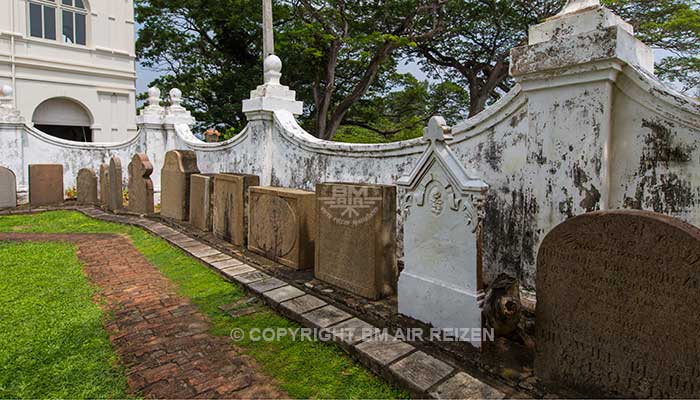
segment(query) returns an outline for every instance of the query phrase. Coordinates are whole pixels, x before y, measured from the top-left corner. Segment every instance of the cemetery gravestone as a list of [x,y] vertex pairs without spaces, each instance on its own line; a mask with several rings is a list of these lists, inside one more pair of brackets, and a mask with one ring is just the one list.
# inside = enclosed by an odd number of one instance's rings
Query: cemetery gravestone
[[336,183],[325,183],[316,186],[318,234],[315,250],[315,277],[370,299],[376,300],[395,293],[398,274],[396,255],[396,187],[381,185],[367,185]]
[[164,164],[161,173],[161,216],[179,221],[185,221],[189,219],[190,183],[191,175],[200,172],[197,166],[196,152],[184,150],[174,150],[166,153]]
[[452,330],[459,329],[462,337],[467,338],[474,346],[481,347],[481,303],[483,299],[481,241],[482,204],[488,185],[482,181],[469,176],[460,161],[451,150],[445,141],[450,138],[449,129],[441,117],[434,117],[430,121],[424,137],[430,144],[410,175],[400,179],[399,185],[405,188],[406,194],[403,202],[404,228],[404,269],[399,277],[398,288],[398,308],[400,313],[430,324],[437,328]]
[[314,242],[316,225],[315,220],[315,193],[292,189],[268,187],[250,187],[249,243],[248,248],[252,251],[294,269],[300,270],[314,268]]
[[77,178],[77,200],[79,204],[88,205],[93,205],[98,204],[98,182],[96,174],[94,170],[89,168],[84,168],[79,171]]
[[0,208],[13,208],[17,206],[16,181],[16,177],[13,171],[7,168],[0,167]]
[[111,211],[118,211],[123,209],[123,174],[121,161],[116,155],[110,158],[109,171],[109,188],[108,209]]
[[211,231],[212,227],[212,218],[213,198],[214,174],[194,174],[191,176],[190,205],[190,210],[189,219],[192,226],[200,230],[207,232]]
[[238,174],[230,174],[217,174],[214,179],[214,194],[213,227],[214,234],[221,239],[229,241],[233,244],[239,246],[247,246],[249,196],[248,189],[253,186],[258,186],[260,181],[259,177],[254,175]]
[[129,196],[128,205],[128,209],[132,212],[140,214],[150,214],[154,213],[154,192],[153,183],[150,177],[153,171],[153,167],[146,154],[141,153],[134,155],[128,167],[129,180],[128,181],[128,190]]
[[31,206],[37,206],[59,204],[64,201],[63,170],[63,165],[59,164],[37,164],[33,165],[29,165],[29,201]]
[[105,163],[100,165],[100,179],[99,177],[100,192],[99,194],[101,207],[107,209],[109,205],[109,185],[110,187],[109,178],[109,165]]
[[536,353],[535,366],[536,374],[543,380],[569,386],[589,395],[635,398],[700,398],[700,313],[700,229],[672,217],[641,211],[620,210],[590,213],[573,218],[558,226],[547,235],[539,250],[537,265]]

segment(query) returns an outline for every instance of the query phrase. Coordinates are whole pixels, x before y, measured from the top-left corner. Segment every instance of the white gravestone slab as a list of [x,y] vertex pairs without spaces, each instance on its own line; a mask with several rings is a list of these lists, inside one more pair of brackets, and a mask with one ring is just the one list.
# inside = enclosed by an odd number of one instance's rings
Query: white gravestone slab
[[476,347],[481,347],[481,305],[482,301],[480,233],[481,207],[488,185],[483,181],[469,177],[464,168],[445,142],[450,137],[448,128],[442,117],[433,117],[430,122],[424,137],[430,145],[410,175],[399,180],[398,185],[405,189],[404,208],[404,269],[398,280],[398,305],[400,313],[445,330],[458,329],[469,333],[466,338]]

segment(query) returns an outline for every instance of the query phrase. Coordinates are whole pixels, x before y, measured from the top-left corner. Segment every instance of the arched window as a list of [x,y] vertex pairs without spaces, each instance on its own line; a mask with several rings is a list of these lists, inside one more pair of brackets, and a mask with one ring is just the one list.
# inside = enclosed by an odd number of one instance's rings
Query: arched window
[[68,44],[87,45],[87,24],[88,12],[85,0],[29,0],[29,34],[33,37],[59,41]]
[[34,127],[50,135],[67,140],[82,142],[92,142],[92,136],[91,126],[93,120],[91,115],[83,105],[71,99],[61,97],[49,99],[41,103],[36,109],[33,114],[32,120]]

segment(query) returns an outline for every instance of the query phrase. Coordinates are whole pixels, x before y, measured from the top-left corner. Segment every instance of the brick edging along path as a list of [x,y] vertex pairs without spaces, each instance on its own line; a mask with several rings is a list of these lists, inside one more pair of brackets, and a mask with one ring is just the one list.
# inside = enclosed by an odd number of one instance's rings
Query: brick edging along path
[[132,392],[150,398],[287,398],[288,396],[277,388],[274,379],[262,373],[254,360],[235,348],[228,337],[216,337],[207,333],[211,325],[209,321],[188,299],[178,296],[176,286],[144,258],[127,237],[109,234],[42,234],[0,233],[0,241],[58,241],[75,243],[78,248],[77,254],[89,279],[100,287],[101,306],[114,317],[105,322],[110,339],[126,370],[128,383]]

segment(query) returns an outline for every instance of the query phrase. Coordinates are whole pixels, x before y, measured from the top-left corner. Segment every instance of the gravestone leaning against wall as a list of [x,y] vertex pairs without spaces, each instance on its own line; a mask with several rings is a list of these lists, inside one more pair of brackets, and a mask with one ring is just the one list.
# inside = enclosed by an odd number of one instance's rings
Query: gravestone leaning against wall
[[538,254],[536,329],[537,346],[535,372],[543,380],[570,387],[588,395],[634,398],[696,398],[700,397],[700,293],[700,229],[671,217],[647,212],[622,210],[586,214],[571,219],[552,230],[543,241]]
[[99,192],[100,205],[103,209],[107,209],[109,205],[109,189],[110,185],[109,180],[109,164],[104,163],[100,165],[100,175],[99,180],[100,194]]
[[174,150],[166,153],[164,164],[161,173],[161,216],[178,221],[187,221],[189,217],[190,185],[190,181],[191,175],[200,172],[197,166],[197,158],[195,152],[187,150]]
[[113,155],[110,160],[109,169],[109,188],[108,207],[110,211],[118,211],[123,209],[123,172],[122,163],[119,157]]
[[0,167],[0,208],[13,208],[17,206],[16,181],[16,177],[13,171],[9,169],[4,167]]
[[83,168],[78,172],[77,181],[77,201],[79,204],[90,205],[94,205],[98,203],[98,182],[96,174],[94,170],[90,168]]
[[140,214],[150,214],[154,213],[154,192],[153,183],[150,177],[153,171],[153,166],[145,153],[139,153],[134,155],[128,167],[128,190],[129,194],[128,209],[132,212]]
[[211,231],[212,226],[213,192],[214,174],[194,174],[191,176],[190,191],[190,204],[189,221],[192,226],[200,230],[207,232]]
[[400,179],[398,183],[406,192],[403,203],[404,227],[404,269],[399,277],[398,288],[398,308],[400,313],[430,324],[440,329],[460,330],[460,337],[471,342],[474,346],[481,347],[481,303],[483,299],[481,237],[482,204],[488,185],[483,181],[469,177],[461,163],[445,142],[450,136],[450,130],[442,117],[433,117],[430,121],[424,137],[430,144],[410,175]]
[[63,165],[59,164],[34,164],[29,166],[29,200],[31,206],[53,205],[62,203],[64,199]]
[[229,241],[233,244],[239,246],[247,246],[248,222],[249,196],[248,189],[253,186],[259,186],[260,181],[259,177],[255,175],[224,173],[215,175],[214,183],[213,232],[218,238]]

